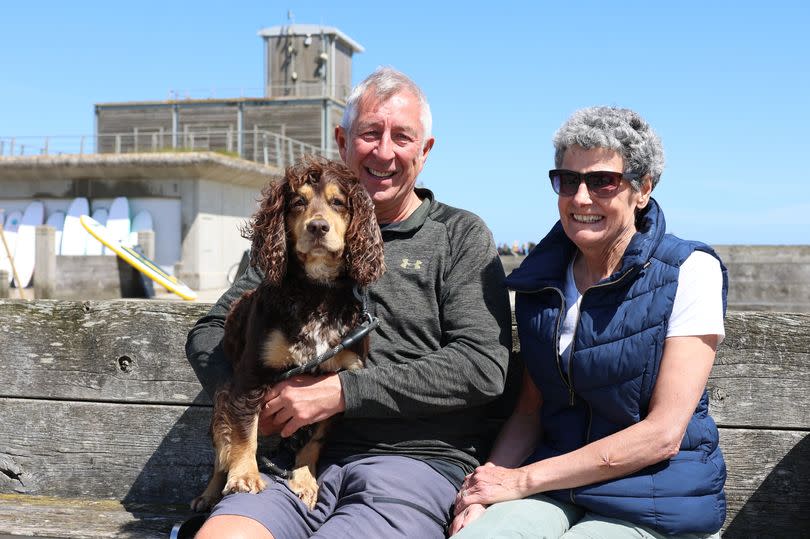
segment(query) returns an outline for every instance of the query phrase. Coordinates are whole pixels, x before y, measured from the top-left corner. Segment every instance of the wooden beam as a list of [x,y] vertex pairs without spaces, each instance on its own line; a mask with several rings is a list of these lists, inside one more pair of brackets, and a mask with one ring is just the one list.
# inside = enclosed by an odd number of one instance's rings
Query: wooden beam
[[0,423],[0,493],[42,495],[70,498],[115,499],[126,503],[150,503],[187,504],[205,488],[213,463],[213,453],[208,431],[211,411],[208,407],[41,400],[0,398],[3,419]]
[[73,539],[165,539],[174,524],[181,522],[192,515],[185,507],[159,505],[127,504],[112,500],[67,499],[62,498],[0,494],[0,537],[6,538],[6,533],[26,537],[55,537]]
[[184,347],[187,333],[197,319],[211,308],[205,304],[132,300],[124,301],[74,301],[0,302],[0,347],[3,357],[3,367],[0,371],[0,395],[12,397],[185,404],[210,403],[185,357]]
[[[206,304],[150,301],[34,301],[0,300],[0,411],[0,533],[37,533],[74,537],[127,537],[127,530],[140,529],[123,517],[88,517],[84,504],[72,509],[71,500],[119,500],[124,511],[152,502],[182,506],[204,487],[213,459],[208,433],[211,406],[184,354],[185,336],[196,320],[211,308]],[[727,338],[720,348],[708,386],[712,414],[720,426],[721,442],[728,468],[728,515],[725,537],[800,536],[810,528],[810,420],[806,413],[810,382],[810,314],[730,312],[726,321]],[[75,518],[76,530],[89,529],[87,536],[51,531],[42,523],[64,506],[64,519]],[[9,496],[21,495],[32,504],[55,495],[54,508],[43,502],[38,510],[24,510],[22,501],[6,504]],[[82,525],[82,521],[108,520],[116,531],[101,531]]]

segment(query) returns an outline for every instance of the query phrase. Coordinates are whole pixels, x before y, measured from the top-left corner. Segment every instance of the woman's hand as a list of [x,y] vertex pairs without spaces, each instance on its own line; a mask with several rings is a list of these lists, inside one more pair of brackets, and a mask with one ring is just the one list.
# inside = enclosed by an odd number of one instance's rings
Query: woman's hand
[[456,498],[455,507],[455,512],[458,516],[466,509],[474,504],[488,505],[499,502],[523,498],[529,493],[526,489],[525,472],[521,469],[514,469],[497,466],[491,463],[487,463],[482,466],[477,467],[474,472],[466,477]]
[[457,533],[466,526],[481,516],[486,509],[486,506],[482,504],[472,504],[459,513],[457,513],[451,524],[449,531],[449,535],[451,536]]

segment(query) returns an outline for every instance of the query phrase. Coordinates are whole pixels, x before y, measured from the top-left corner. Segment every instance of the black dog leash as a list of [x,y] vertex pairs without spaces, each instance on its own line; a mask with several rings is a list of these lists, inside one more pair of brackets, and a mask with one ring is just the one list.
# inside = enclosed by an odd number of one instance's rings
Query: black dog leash
[[363,319],[361,324],[348,333],[336,346],[331,349],[326,351],[303,365],[292,368],[280,374],[275,378],[274,384],[300,374],[307,374],[313,372],[319,366],[326,361],[332,358],[346,348],[351,346],[366,336],[379,325],[379,319],[370,313],[368,307],[368,292],[366,288],[361,288],[355,284],[353,291],[355,296],[361,303],[361,315]]

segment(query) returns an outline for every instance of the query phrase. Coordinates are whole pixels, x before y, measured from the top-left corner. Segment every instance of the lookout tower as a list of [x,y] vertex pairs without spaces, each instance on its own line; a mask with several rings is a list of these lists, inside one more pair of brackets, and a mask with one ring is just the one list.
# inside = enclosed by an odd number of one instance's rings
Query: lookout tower
[[335,27],[307,24],[289,24],[262,29],[258,34],[264,39],[265,63],[265,98],[330,98],[344,103],[351,89],[352,79],[352,57],[354,53],[360,53],[364,51],[363,47]]

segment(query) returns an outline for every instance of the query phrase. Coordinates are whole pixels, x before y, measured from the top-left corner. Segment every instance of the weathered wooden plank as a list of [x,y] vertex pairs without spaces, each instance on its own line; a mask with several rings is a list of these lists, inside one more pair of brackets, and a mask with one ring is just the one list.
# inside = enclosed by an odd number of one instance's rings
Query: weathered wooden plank
[[121,500],[125,503],[187,503],[205,487],[214,460],[208,430],[210,411],[209,407],[51,401],[20,399],[0,399],[3,419],[0,423],[0,493],[15,493],[80,498],[104,498]]
[[[55,496],[118,499],[126,503],[155,503],[184,504],[204,487],[213,459],[207,432],[210,408],[168,406],[2,399],[0,405],[4,411],[4,420],[0,425],[0,492]],[[728,468],[729,526],[750,526],[749,520],[758,520],[765,512],[783,520],[801,513],[810,526],[810,439],[804,431],[742,429],[722,428],[721,441]]]
[[[737,312],[728,312],[725,323],[726,338],[719,348],[708,385],[711,414],[720,426],[767,427],[797,429],[810,429],[810,415],[799,403],[806,402],[810,389],[810,313]],[[517,331],[513,324],[513,342],[516,350],[520,349]]]
[[0,370],[0,396],[134,402],[175,403],[184,404],[209,402],[185,357],[184,346],[188,330],[210,307],[204,304],[152,301],[43,301],[29,302],[0,300],[0,356],[3,366]]
[[135,504],[124,504],[111,500],[89,500],[0,494],[0,536],[6,534],[77,539],[113,538],[152,539],[166,539],[174,523],[181,522],[192,514],[184,507]]
[[807,403],[810,388],[810,314],[784,313],[732,312],[726,317],[726,338],[719,348],[708,386],[712,416],[720,425],[799,429],[810,430],[810,417],[807,413],[807,407],[796,403]]
[[[5,366],[0,371],[0,395],[21,397],[176,403],[208,402],[192,370],[184,358],[183,346],[187,332],[197,318],[207,311],[208,305],[150,301],[74,302],[25,302],[0,300],[0,353]],[[757,426],[810,429],[810,416],[794,404],[810,393],[810,331],[810,314],[732,312],[726,317],[727,336],[719,351],[709,384],[712,414],[720,425]]]
[[765,538],[810,537],[810,442],[810,437],[806,431],[789,431],[722,428],[721,433],[721,444],[727,464],[728,474],[726,489],[728,504],[728,515],[725,525],[724,538]]

